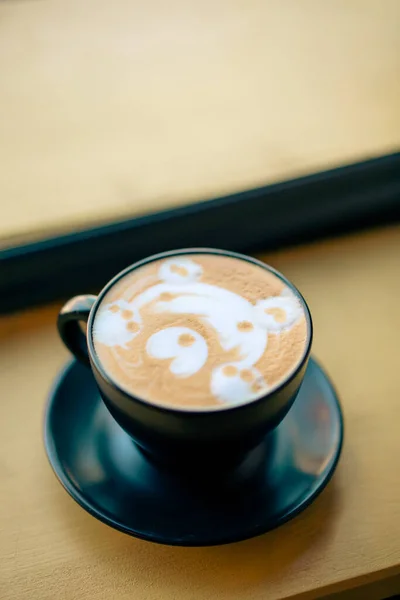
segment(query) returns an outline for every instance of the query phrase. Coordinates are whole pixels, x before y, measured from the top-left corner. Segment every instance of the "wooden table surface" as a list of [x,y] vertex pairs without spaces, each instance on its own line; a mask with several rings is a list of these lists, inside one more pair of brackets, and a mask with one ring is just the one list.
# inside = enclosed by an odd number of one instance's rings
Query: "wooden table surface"
[[389,152],[400,146],[400,2],[396,0],[282,0],[146,0],[0,0],[0,240],[21,236],[36,236],[101,221],[191,202]]
[[[400,453],[400,383],[399,366],[400,226],[286,251],[262,257],[290,277],[304,293],[312,310],[315,326],[314,353],[330,373],[341,397],[345,419],[345,442],[342,458],[332,481],[320,496],[303,514],[276,530],[252,540],[221,547],[205,548],[170,548],[131,538],[110,528],[91,517],[68,496],[54,476],[47,461],[42,442],[42,411],[52,380],[68,356],[57,336],[55,325],[57,305],[0,319],[0,373],[1,391],[0,454],[0,594],[1,600],[211,600],[271,600],[287,598],[312,599],[351,589],[351,598],[380,598],[400,590],[400,475],[398,464]],[[353,589],[365,586],[357,597]]]

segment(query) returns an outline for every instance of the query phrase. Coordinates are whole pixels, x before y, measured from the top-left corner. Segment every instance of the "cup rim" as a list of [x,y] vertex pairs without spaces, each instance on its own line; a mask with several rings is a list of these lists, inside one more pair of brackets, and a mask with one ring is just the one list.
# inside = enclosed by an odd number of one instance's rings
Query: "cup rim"
[[[121,394],[127,399],[162,413],[193,416],[219,414],[228,411],[235,411],[259,404],[274,394],[278,393],[294,380],[303,367],[309,356],[313,338],[313,323],[309,308],[303,296],[296,286],[281,273],[270,265],[250,256],[228,250],[209,248],[186,248],[175,250],[170,250],[155,254],[134,263],[130,265],[115,275],[100,291],[90,311],[87,327],[87,343],[90,361],[104,381],[116,391]],[[135,395],[119,385],[106,371],[97,355],[94,345],[93,336],[93,324],[96,313],[108,291],[121,279],[134,270],[158,260],[185,254],[183,255],[198,254],[220,255],[239,259],[256,265],[272,273],[287,285],[299,299],[303,308],[307,324],[307,339],[301,359],[288,377],[271,389],[265,394],[253,400],[248,400],[232,405],[225,405],[203,408],[199,407],[193,408],[178,407],[171,405],[155,403]]]

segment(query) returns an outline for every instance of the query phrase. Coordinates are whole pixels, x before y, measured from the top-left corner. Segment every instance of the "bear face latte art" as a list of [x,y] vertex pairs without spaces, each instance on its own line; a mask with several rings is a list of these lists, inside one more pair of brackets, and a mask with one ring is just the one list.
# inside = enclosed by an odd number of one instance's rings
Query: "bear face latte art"
[[105,371],[114,382],[129,393],[154,404],[194,410],[226,407],[252,401],[266,394],[289,377],[302,360],[308,343],[308,325],[302,300],[272,271],[246,260],[225,255],[205,254],[181,254],[153,261],[128,272],[107,291],[95,315],[92,332],[95,351]]

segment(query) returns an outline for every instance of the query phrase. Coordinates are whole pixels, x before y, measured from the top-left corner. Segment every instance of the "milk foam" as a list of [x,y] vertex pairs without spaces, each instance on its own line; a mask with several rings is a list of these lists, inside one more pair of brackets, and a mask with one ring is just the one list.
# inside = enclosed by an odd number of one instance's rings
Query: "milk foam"
[[[119,300],[109,305],[101,308],[96,318],[93,331],[95,340],[108,346],[120,346],[124,347],[136,337],[140,331],[140,326],[142,321],[138,310],[132,308],[131,304],[123,300]],[[134,313],[132,320],[137,323],[138,327],[137,332],[129,331],[126,326],[126,320],[122,318],[121,310],[130,310]],[[116,305],[121,311],[116,312],[109,310]]]
[[[285,288],[280,296],[262,298],[254,304],[238,294],[219,286],[201,282],[202,268],[194,259],[178,256],[163,262],[158,270],[158,283],[153,284],[129,302],[122,300],[101,306],[95,319],[93,333],[94,340],[111,347],[119,346],[125,348],[139,335],[143,326],[143,308],[150,309],[155,315],[165,313],[180,315],[193,315],[211,327],[216,332],[220,345],[224,351],[235,351],[238,357],[235,361],[220,365],[212,371],[209,385],[212,395],[223,404],[234,404],[255,399],[268,391],[268,384],[255,366],[267,349],[269,332],[279,333],[290,329],[304,314],[300,301],[289,288]],[[187,378],[198,372],[206,363],[209,357],[207,341],[196,331],[189,327],[165,327],[151,335],[147,341],[145,350],[149,357],[164,361],[172,374],[180,378]],[[129,331],[120,310],[130,311],[133,324]],[[278,309],[280,318],[275,314]]]
[[[189,328],[183,327],[168,327],[153,334],[148,340],[146,347],[148,354],[154,358],[163,359],[173,359],[169,367],[170,371],[178,377],[189,377],[202,368],[206,361],[208,356],[208,352],[207,345],[203,337],[196,332]],[[185,335],[194,340],[190,347],[185,347],[179,344],[179,339]]]

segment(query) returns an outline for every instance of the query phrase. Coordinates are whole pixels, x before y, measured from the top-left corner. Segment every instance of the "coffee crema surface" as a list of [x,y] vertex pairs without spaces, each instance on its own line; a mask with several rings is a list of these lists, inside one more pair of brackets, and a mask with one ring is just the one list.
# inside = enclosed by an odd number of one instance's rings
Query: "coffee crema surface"
[[231,406],[254,400],[264,395],[281,383],[296,369],[304,355],[308,341],[308,326],[302,301],[273,272],[246,260],[224,255],[203,253],[176,255],[150,262],[129,272],[115,283],[103,298],[95,316],[92,332],[95,350],[104,370],[115,383],[133,395],[155,404],[184,409],[210,409]]

